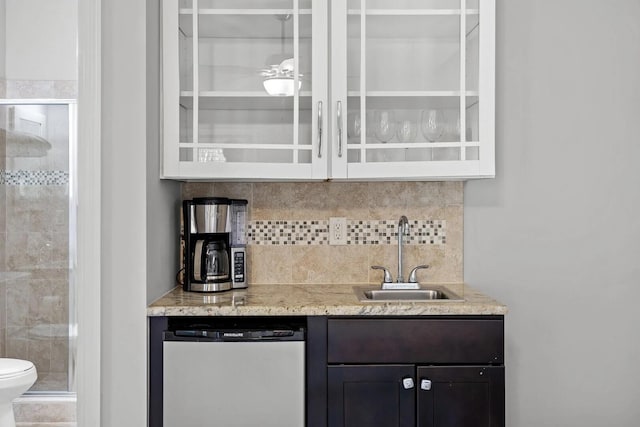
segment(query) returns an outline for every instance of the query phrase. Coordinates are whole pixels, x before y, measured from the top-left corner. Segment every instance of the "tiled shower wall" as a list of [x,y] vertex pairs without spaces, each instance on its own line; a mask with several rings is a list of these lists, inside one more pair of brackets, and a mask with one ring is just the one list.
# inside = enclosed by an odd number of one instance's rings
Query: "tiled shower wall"
[[5,186],[6,212],[5,216],[6,226],[5,271],[8,278],[5,282],[5,305],[3,309],[6,324],[4,356],[32,360],[38,371],[38,381],[33,390],[67,391],[68,351],[68,314],[69,310],[68,273],[68,196],[66,186],[56,185],[21,184]]
[[[379,283],[382,278],[381,272],[369,269],[371,265],[381,265],[390,269],[395,281],[397,270],[397,223],[400,215],[407,215],[411,228],[411,235],[404,252],[405,280],[410,267],[427,263],[431,268],[419,272],[420,281],[459,282],[463,281],[463,184],[458,182],[390,182],[348,183],[323,182],[319,183],[184,183],[182,191],[184,199],[209,196],[240,198],[249,200],[249,283]],[[347,221],[347,245],[328,245],[328,223],[330,217],[345,217]]]

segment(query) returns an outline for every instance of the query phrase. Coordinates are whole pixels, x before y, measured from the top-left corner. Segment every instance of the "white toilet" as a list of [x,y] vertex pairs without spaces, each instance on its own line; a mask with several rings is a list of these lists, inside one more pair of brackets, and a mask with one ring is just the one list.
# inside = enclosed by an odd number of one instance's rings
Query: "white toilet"
[[33,363],[29,361],[9,358],[0,358],[0,427],[15,427],[15,422],[12,403],[13,400],[19,397],[31,387],[35,382],[37,378],[37,374],[36,369]]

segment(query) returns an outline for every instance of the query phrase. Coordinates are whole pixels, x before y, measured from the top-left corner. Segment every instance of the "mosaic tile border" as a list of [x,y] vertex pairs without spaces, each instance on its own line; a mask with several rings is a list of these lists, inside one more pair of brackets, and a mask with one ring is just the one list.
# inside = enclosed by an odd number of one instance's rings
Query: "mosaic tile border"
[[18,170],[14,171],[0,170],[0,185],[15,186],[48,186],[52,185],[59,186],[69,185],[69,173],[65,171],[52,171],[30,170]]
[[[248,244],[263,245],[329,245],[329,220],[262,220],[248,222]],[[397,244],[397,220],[347,220],[347,245],[360,245]],[[405,242],[411,245],[441,245],[446,244],[446,220],[409,220],[410,232]]]

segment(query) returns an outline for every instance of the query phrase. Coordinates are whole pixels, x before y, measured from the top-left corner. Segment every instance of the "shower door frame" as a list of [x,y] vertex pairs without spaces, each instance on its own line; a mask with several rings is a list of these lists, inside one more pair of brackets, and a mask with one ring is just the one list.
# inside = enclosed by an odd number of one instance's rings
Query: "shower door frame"
[[68,187],[69,196],[68,207],[69,246],[68,251],[68,308],[68,355],[67,390],[40,390],[24,393],[29,396],[72,396],[76,394],[75,384],[76,374],[77,339],[77,313],[76,282],[77,252],[77,180],[78,173],[77,162],[77,128],[77,99],[48,99],[30,98],[12,99],[0,98],[0,106],[67,106],[69,132],[68,143],[69,178]]

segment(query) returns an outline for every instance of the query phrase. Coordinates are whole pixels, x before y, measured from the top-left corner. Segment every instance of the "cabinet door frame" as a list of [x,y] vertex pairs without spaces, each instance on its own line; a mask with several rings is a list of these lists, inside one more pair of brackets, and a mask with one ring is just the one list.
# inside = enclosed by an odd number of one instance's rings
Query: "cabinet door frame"
[[[349,427],[345,423],[345,389],[347,384],[370,383],[384,383],[397,384],[398,423],[396,427],[415,427],[416,415],[415,407],[416,401],[415,386],[406,390],[402,384],[403,379],[410,378],[415,382],[415,365],[334,365],[328,366],[328,425],[334,427]],[[395,402],[389,402],[389,407]]]
[[[462,180],[478,178],[494,178],[495,172],[495,0],[479,0],[479,39],[478,90],[480,103],[478,122],[479,160],[437,161],[412,161],[349,163],[347,159],[347,62],[347,2],[343,1],[333,1],[331,12],[331,118],[332,122],[331,161],[329,175],[335,180],[368,180],[383,179],[406,180]],[[361,85],[360,89],[361,109],[366,104],[361,100],[367,96],[362,94],[366,86],[365,67],[360,60]],[[466,15],[461,13],[460,45],[464,45]],[[464,90],[466,86],[465,66],[461,65],[460,89]],[[461,142],[460,155],[463,159],[466,154],[465,144]],[[362,53],[366,51],[365,41],[361,40],[360,47]],[[366,15],[361,15],[361,26],[366,26]],[[460,102],[463,109],[466,95],[461,95]],[[465,7],[467,0],[460,0],[460,7]],[[343,114],[338,114],[340,104]],[[460,56],[465,56],[462,48]]]
[[[477,427],[505,427],[505,413],[504,366],[476,365],[478,366],[417,366],[417,425],[421,427],[445,427],[449,425]],[[449,387],[458,387],[457,393],[464,392],[471,393],[471,389],[465,390],[464,386],[483,386],[486,394],[487,404],[480,409],[486,409],[485,418],[483,424],[477,417],[481,416],[477,411],[472,420],[466,419],[467,424],[461,424],[464,420],[460,419],[460,409],[454,409],[456,405],[471,409],[469,402],[453,404],[452,413],[446,414],[446,398],[442,394]],[[422,380],[430,381],[428,390],[423,389]],[[477,400],[477,396],[470,394],[468,400],[480,404]],[[443,422],[437,422],[444,417]],[[456,417],[455,421],[449,417]]]
[[[328,178],[328,134],[329,124],[327,119],[328,97],[328,13],[328,5],[326,1],[313,1],[311,13],[312,25],[312,112],[312,150],[311,163],[257,163],[253,162],[211,163],[194,161],[181,163],[179,153],[180,129],[180,97],[179,38],[178,34],[180,9],[178,0],[163,0],[162,5],[162,115],[163,124],[160,177],[167,179],[190,180],[249,180],[253,181],[284,180],[302,181],[315,180],[323,180]],[[300,0],[292,0],[292,4],[297,5]],[[295,121],[292,125],[299,126],[299,121]],[[199,94],[194,94],[194,98],[198,99]],[[300,116],[294,111],[295,118]]]
[[177,31],[179,27],[179,0],[164,0],[161,5],[162,60],[162,95],[161,99],[162,109],[162,128],[161,173],[161,178],[181,178],[180,173],[179,151],[177,146],[180,137],[179,120],[180,84],[179,39]]

